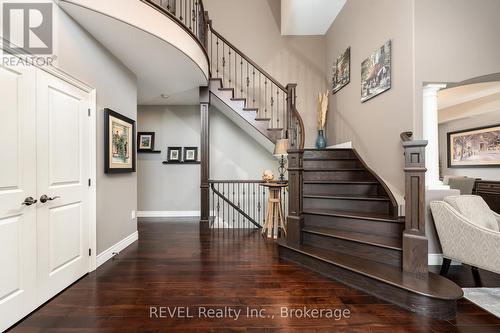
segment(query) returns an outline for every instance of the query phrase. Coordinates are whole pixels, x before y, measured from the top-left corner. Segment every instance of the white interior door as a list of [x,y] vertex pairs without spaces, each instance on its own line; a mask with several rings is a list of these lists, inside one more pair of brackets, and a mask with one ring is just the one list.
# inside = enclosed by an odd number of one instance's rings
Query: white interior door
[[[91,152],[89,136],[90,120],[88,113],[90,98],[88,93],[62,80],[42,71],[37,71],[37,197],[39,201],[37,212],[38,286],[40,303],[46,301],[77,280],[89,271],[89,200],[90,156]],[[42,196],[48,197],[46,203]]]
[[35,69],[25,67],[13,68],[0,66],[0,247],[0,331],[3,331],[33,310],[36,306],[36,204],[22,204],[28,196],[36,199],[35,113]]

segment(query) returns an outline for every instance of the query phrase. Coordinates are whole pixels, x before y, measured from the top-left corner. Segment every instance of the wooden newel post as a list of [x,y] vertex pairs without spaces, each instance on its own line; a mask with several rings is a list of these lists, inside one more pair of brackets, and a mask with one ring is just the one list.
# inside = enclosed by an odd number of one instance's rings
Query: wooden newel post
[[208,87],[200,87],[200,104],[201,126],[201,142],[200,147],[201,169],[201,183],[200,187],[201,191],[201,198],[200,213],[201,217],[200,222],[209,222],[210,214],[209,210],[210,204],[210,186],[209,182],[210,172],[209,165],[210,167],[210,140],[209,131],[210,127],[209,114],[209,106],[210,100]]
[[405,229],[403,235],[403,271],[425,276],[428,272],[428,241],[425,232],[425,175],[426,171],[425,162],[425,148],[427,145],[427,140],[411,140],[412,132],[406,132],[401,135],[405,158]]
[[301,231],[303,224],[303,201],[302,197],[303,193],[303,150],[291,149],[288,152],[288,165],[289,201],[287,223],[287,244],[294,246],[298,246],[302,243],[301,236]]
[[287,93],[287,97],[286,120],[285,127],[286,131],[285,135],[290,141],[290,148],[294,149],[298,149],[298,146],[295,123],[293,119],[294,115],[294,111],[296,106],[296,90],[297,84],[288,84],[286,87]]

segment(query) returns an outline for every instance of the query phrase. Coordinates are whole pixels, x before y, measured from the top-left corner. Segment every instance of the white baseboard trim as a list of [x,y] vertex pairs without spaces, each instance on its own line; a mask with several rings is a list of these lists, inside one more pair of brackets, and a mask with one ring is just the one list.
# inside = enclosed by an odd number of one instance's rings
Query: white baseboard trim
[[135,232],[123,239],[106,250],[97,255],[96,266],[98,267],[113,257],[113,253],[118,253],[133,243],[138,240],[138,231],[135,231]]
[[[428,254],[428,265],[442,265],[443,259],[443,258],[442,254]],[[461,263],[454,261],[453,262],[452,260],[451,265],[461,265]]]
[[138,211],[137,213],[137,217],[200,217],[200,211]]

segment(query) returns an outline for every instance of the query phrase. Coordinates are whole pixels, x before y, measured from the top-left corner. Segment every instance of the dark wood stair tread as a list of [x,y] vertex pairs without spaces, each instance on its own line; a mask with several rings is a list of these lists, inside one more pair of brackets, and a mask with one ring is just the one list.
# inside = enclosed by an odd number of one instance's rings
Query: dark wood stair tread
[[246,98],[231,98],[231,101],[246,101]]
[[358,195],[349,194],[341,195],[322,195],[308,194],[304,194],[303,197],[306,198],[328,199],[347,200],[351,200],[372,201],[390,201],[390,198],[382,196],[378,196]]
[[257,112],[258,112],[258,108],[243,108],[244,111]]
[[326,168],[304,168],[304,172],[337,172],[350,171],[354,171],[359,172],[366,171],[366,169],[362,168],[334,168],[328,167]]
[[342,184],[363,185],[378,185],[379,183],[375,181],[366,181],[346,180],[306,180],[302,183],[307,184]]
[[455,300],[460,299],[463,295],[462,289],[451,281],[439,275],[430,272],[425,278],[420,278],[414,275],[403,272],[401,268],[358,257],[353,256],[331,250],[326,250],[306,245],[292,246],[287,245],[285,241],[281,239],[278,242],[279,246],[310,256],[322,261],[368,277],[410,292],[432,298],[446,300]]
[[266,130],[271,131],[283,131],[283,128],[269,128]]
[[328,161],[345,160],[358,160],[357,158],[353,157],[324,157],[326,158],[319,157],[316,157],[312,158],[305,158],[302,160],[307,161]]
[[396,218],[391,215],[387,214],[367,213],[361,212],[357,212],[343,211],[331,209],[306,209],[302,212],[305,214],[339,217],[356,219],[369,220],[381,222],[404,223],[404,218],[400,217]]
[[347,240],[370,245],[401,251],[402,249],[402,239],[372,234],[350,231],[339,230],[331,228],[323,227],[310,226],[306,226],[302,229],[304,233],[305,232],[325,236]]
[[222,87],[218,89],[221,91],[234,91],[234,88],[226,88]]
[[320,149],[314,148],[305,148],[304,151],[353,151],[353,149],[351,148],[324,148]]
[[254,119],[257,121],[269,121],[272,119],[270,118],[260,118],[258,117]]

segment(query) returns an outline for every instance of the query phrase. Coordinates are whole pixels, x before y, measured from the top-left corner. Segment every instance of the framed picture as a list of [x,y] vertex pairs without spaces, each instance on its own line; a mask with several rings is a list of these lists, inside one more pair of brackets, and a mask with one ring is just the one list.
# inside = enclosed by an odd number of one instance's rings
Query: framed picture
[[136,171],[135,160],[136,160],[135,151],[135,121],[105,107],[104,112],[105,120],[104,124],[105,134],[105,173],[128,173]]
[[143,151],[141,152],[148,151],[154,151],[155,133],[153,132],[138,132],[137,137],[138,147],[138,151]]
[[183,161],[181,160],[182,154],[182,148],[180,147],[168,147],[167,154],[167,161],[170,163],[180,163]]
[[478,167],[500,167],[500,124],[490,126],[470,129],[447,133],[448,143],[448,168],[455,168]]
[[184,159],[183,157],[184,163],[193,163],[197,162],[198,158],[198,147],[185,147],[184,150]]
[[361,102],[364,102],[390,89],[391,87],[391,41],[390,40],[361,63]]
[[336,93],[350,82],[350,46],[337,58],[333,67],[332,84],[332,94]]

